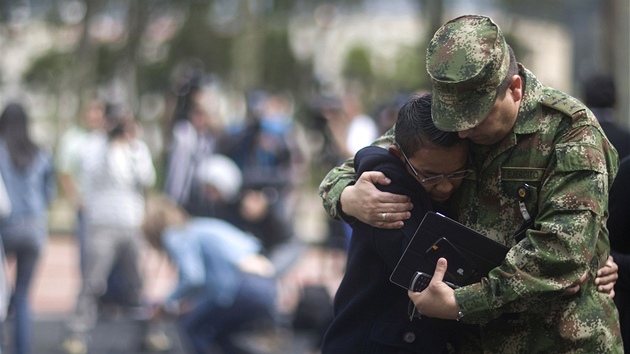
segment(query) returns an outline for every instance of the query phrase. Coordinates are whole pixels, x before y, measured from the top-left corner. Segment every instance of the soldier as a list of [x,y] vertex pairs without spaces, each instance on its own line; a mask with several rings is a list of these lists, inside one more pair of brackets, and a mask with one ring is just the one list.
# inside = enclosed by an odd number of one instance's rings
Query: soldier
[[[432,114],[436,126],[442,130],[459,132],[460,136],[469,139],[474,174],[464,182],[454,198],[454,209],[460,222],[511,248],[504,262],[479,283],[453,290],[439,281],[446,262],[439,262],[434,280],[425,292],[409,294],[422,315],[479,324],[484,353],[527,352],[547,352],[612,353],[623,352],[617,312],[610,297],[597,292],[610,290],[609,277],[582,283],[580,291],[570,296],[562,296],[566,290],[581,282],[584,274],[591,277],[607,274],[617,267],[604,265],[609,252],[608,233],[606,227],[608,192],[618,168],[618,155],[603,133],[592,112],[576,99],[540,83],[532,73],[516,61],[498,26],[489,17],[470,15],[450,20],[437,31],[427,49],[427,70],[432,79],[433,95]],[[345,188],[354,181],[352,162],[348,162],[330,172],[319,188],[324,204],[332,217],[356,217],[369,224],[389,228],[401,227],[411,207],[407,197],[378,193],[372,183],[390,183],[383,175],[374,172],[357,180],[352,188]],[[375,143],[391,141],[392,130]]]

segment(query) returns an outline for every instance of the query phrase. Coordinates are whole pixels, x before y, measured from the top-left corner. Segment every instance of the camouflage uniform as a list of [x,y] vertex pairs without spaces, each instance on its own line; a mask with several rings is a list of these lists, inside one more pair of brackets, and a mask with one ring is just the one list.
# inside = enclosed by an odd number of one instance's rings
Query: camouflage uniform
[[[456,300],[464,316],[463,321],[480,324],[483,353],[623,353],[618,317],[614,303],[607,295],[597,292],[591,281],[585,282],[577,295],[563,297],[562,292],[576,282],[587,271],[591,280],[595,277],[597,269],[604,264],[609,252],[608,233],[606,228],[608,192],[618,168],[617,153],[604,135],[593,114],[583,104],[564,93],[542,85],[531,72],[519,65],[519,73],[524,82],[523,95],[515,125],[512,130],[502,141],[490,146],[470,144],[475,173],[463,183],[454,199],[455,210],[461,222],[512,248],[501,266],[495,269],[480,283],[455,290]],[[330,172],[320,186],[320,194],[330,215],[339,218],[338,203],[342,189],[354,180],[352,160]],[[432,109],[435,124],[446,130],[466,130],[479,124],[478,113],[485,117],[488,107],[464,107],[467,115],[455,116],[445,98]],[[519,238],[514,237],[525,223],[520,202],[532,217],[533,225]],[[430,73],[448,71],[450,67],[435,68],[428,53],[427,65]],[[393,129],[376,142],[382,146],[393,140]],[[437,84],[434,88],[434,98],[446,92],[450,87]],[[462,59],[442,57],[443,62]],[[503,55],[492,60],[503,60]]]

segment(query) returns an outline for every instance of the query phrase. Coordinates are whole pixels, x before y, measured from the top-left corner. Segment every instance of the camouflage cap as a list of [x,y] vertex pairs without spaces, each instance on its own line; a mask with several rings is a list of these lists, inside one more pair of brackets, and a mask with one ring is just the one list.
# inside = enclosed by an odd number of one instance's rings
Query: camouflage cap
[[426,63],[427,71],[431,78],[433,95],[432,110],[433,121],[438,128],[445,131],[463,131],[477,126],[484,119],[494,103],[497,89],[507,74],[510,59],[507,45],[499,28],[489,17],[474,15],[466,15],[454,19],[444,24],[434,35],[427,48]]

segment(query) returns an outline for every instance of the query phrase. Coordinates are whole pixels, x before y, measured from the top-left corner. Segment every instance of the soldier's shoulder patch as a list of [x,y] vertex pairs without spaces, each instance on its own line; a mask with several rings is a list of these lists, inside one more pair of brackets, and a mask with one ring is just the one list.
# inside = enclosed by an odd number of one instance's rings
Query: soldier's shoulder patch
[[541,103],[546,106],[561,112],[567,115],[572,117],[577,113],[581,111],[586,109],[585,105],[581,102],[573,97],[561,91],[555,90],[556,89],[547,88]]

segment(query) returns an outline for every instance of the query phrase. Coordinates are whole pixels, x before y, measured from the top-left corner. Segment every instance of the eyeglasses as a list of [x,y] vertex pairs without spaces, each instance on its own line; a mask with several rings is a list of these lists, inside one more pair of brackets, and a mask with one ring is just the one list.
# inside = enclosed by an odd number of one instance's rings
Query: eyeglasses
[[430,177],[425,178],[421,178],[420,174],[417,171],[413,166],[408,158],[400,146],[399,144],[398,147],[404,158],[406,162],[415,176],[420,183],[424,185],[434,185],[439,183],[445,178],[451,180],[455,180],[462,179],[470,175],[474,171],[471,169],[462,170],[447,174],[442,174]]

